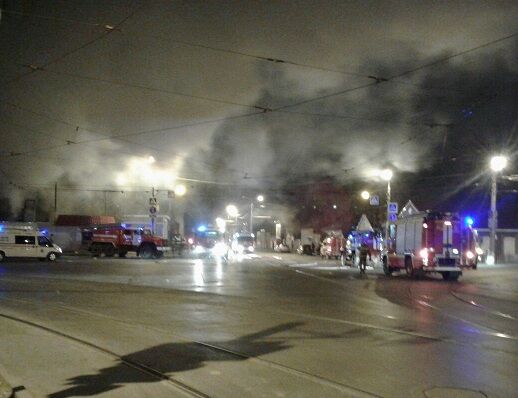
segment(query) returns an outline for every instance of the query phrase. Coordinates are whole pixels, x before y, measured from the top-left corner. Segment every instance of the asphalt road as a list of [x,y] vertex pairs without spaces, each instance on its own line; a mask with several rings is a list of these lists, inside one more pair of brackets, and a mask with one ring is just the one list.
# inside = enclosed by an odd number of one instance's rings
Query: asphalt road
[[369,269],[364,277],[355,269],[338,267],[337,262],[297,255],[264,253],[226,263],[205,260],[167,259],[145,261],[135,258],[120,259],[62,258],[57,263],[20,261],[8,261],[0,264],[0,373],[14,385],[23,385],[32,395],[59,398],[79,396],[128,397],[332,397],[518,397],[517,365],[518,343],[518,265],[484,267],[468,272],[457,282],[445,282],[439,276],[410,281],[404,274],[386,278],[379,269]]

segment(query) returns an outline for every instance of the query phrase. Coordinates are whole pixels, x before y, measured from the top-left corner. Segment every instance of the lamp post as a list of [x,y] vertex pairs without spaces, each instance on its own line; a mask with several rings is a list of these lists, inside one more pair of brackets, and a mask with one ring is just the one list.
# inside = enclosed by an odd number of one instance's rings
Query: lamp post
[[[253,234],[253,214],[254,204],[253,200],[250,204],[250,233]],[[264,201],[264,196],[262,195],[258,195],[256,198],[257,201],[260,202],[260,203]]]
[[230,217],[235,218],[236,231],[234,232],[239,232],[237,231],[238,227],[238,218],[239,212],[236,206],[232,204],[228,204],[230,205],[227,205],[226,210],[227,213]]
[[489,251],[486,262],[493,265],[496,260],[496,252],[495,247],[496,239],[497,217],[496,201],[497,189],[497,173],[501,172],[507,165],[507,157],[500,155],[496,156],[493,156],[490,161],[490,167],[492,171],[491,180],[491,205],[489,221],[490,236],[489,247]]
[[386,196],[387,210],[386,216],[385,237],[385,246],[388,252],[388,244],[390,233],[389,231],[390,217],[389,207],[391,199],[391,187],[390,182],[393,176],[393,173],[391,169],[385,169],[380,171],[379,175],[383,180],[387,181],[387,192]]

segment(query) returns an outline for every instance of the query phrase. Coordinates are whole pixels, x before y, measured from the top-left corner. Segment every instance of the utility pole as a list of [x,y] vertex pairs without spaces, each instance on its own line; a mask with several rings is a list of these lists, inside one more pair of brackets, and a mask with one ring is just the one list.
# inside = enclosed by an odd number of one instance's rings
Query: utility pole
[[495,261],[496,263],[496,240],[497,218],[496,200],[497,190],[497,177],[496,172],[493,172],[491,178],[491,203],[489,223],[490,232],[489,253],[494,256]]

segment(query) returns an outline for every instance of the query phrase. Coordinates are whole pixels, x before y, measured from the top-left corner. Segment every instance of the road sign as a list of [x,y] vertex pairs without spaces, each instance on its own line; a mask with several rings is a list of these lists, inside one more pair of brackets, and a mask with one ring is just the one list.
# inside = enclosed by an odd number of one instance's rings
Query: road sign
[[150,197],[149,200],[149,204],[150,208],[152,206],[156,206],[158,205],[158,201],[156,197]]
[[369,202],[371,206],[379,206],[379,197],[378,195],[374,195],[370,197]]
[[391,213],[398,213],[398,203],[396,202],[390,202],[388,206],[388,212]]
[[174,199],[175,197],[175,191],[173,190],[168,190],[167,193],[167,197],[170,199]]
[[157,215],[159,209],[158,205],[154,206],[150,206],[149,208],[149,212],[151,216],[156,216],[156,213]]
[[389,216],[389,222],[396,222],[397,220],[397,213],[390,213]]

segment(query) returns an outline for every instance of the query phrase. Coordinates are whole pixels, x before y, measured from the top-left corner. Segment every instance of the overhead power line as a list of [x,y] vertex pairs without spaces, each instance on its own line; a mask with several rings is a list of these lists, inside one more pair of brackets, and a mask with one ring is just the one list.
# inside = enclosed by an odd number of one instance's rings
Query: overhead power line
[[141,5],[134,8],[131,12],[115,25],[104,25],[105,31],[100,35],[91,39],[79,46],[69,50],[62,54],[56,58],[50,60],[43,64],[33,68],[31,68],[26,72],[19,75],[10,80],[8,80],[5,84],[16,82],[40,69],[44,69],[51,65],[59,62],[73,54],[74,54],[88,47],[112,33],[113,31],[117,30],[129,19],[137,12],[142,8],[143,8],[146,3],[142,3]]
[[432,67],[468,53],[474,52],[512,38],[518,36],[518,32],[493,40],[471,48],[448,56],[435,61],[430,62],[400,73],[387,78],[377,78],[373,76],[376,81],[345,89],[340,91],[319,96],[300,101],[275,108],[271,111],[277,111],[282,110],[325,99],[360,90],[380,84],[392,81],[397,78],[408,75],[420,70],[427,68]]
[[66,72],[46,69],[46,68],[37,67],[30,65],[23,65],[23,66],[37,69],[35,70],[44,71],[53,74],[65,76],[83,80],[105,83],[118,86],[141,89],[143,90],[157,92],[190,98],[211,102],[237,106],[261,110],[262,111],[268,111],[269,108],[257,105],[252,105],[221,99],[191,94],[160,88],[114,80],[82,75],[75,73]]

